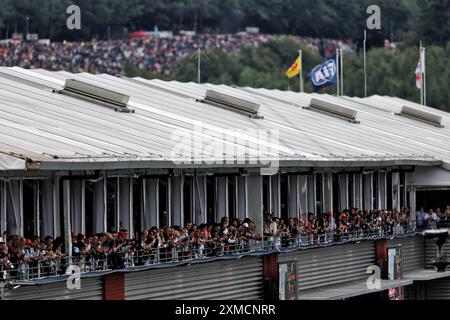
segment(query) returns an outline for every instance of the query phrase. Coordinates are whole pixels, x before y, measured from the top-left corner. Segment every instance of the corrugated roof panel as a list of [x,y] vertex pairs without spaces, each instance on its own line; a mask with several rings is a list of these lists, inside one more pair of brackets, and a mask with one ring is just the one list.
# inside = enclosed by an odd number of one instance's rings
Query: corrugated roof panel
[[[177,147],[190,148],[198,155],[205,156],[205,152],[189,139],[180,141],[180,136],[194,137],[230,147],[221,155],[225,160],[236,156],[231,150],[237,148],[243,156],[244,152],[257,154],[300,162],[309,160],[332,161],[334,165],[340,161],[364,161],[368,163],[386,160],[428,160],[434,163],[441,160],[450,163],[450,114],[440,111],[436,111],[448,125],[440,129],[395,115],[403,105],[418,107],[414,104],[394,98],[376,96],[364,99],[279,91],[275,90],[230,87],[222,85],[170,82],[137,78],[131,79],[114,77],[109,75],[73,74],[66,72],[51,72],[44,70],[26,70],[18,68],[0,68],[0,98],[4,102],[0,107],[0,137],[3,143],[0,148],[23,150],[31,155],[47,154],[68,160],[87,158],[102,161],[106,158],[163,160],[170,161],[184,156],[174,151]],[[129,106],[136,110],[136,114],[121,114],[92,103],[51,92],[62,88],[66,79],[74,79],[129,96]],[[195,100],[205,98],[206,90],[213,90],[261,105],[259,112],[265,119],[251,119],[247,116],[215,106],[202,104]],[[300,108],[308,105],[313,97],[319,97],[334,104],[357,111],[360,124],[351,124],[339,119]],[[270,129],[279,131],[279,143],[273,146],[267,141],[259,141],[247,133],[249,129],[256,131]]]
[[[346,147],[350,149],[357,146],[361,149],[366,149],[365,154],[370,150],[378,155],[401,154],[418,154],[414,151],[410,152],[411,147],[406,144],[399,144],[392,141],[389,133],[380,132],[367,127],[363,124],[356,126],[343,124],[342,120],[330,118],[320,114],[315,114],[304,110],[294,105],[295,100],[290,104],[275,103],[267,99],[262,104],[262,109],[261,114],[265,116],[265,120],[281,125],[293,128],[301,131],[305,131],[319,138],[334,140],[336,144],[346,145]],[[373,139],[373,134],[377,135],[380,139]],[[275,96],[283,92],[273,92]],[[255,95],[260,89],[254,89]],[[204,85],[207,87],[215,87],[212,85]],[[302,103],[309,102],[303,99]],[[366,145],[367,140],[371,144]],[[322,99],[327,96],[321,95]],[[310,95],[309,100],[312,100]],[[187,85],[192,86],[192,84]]]

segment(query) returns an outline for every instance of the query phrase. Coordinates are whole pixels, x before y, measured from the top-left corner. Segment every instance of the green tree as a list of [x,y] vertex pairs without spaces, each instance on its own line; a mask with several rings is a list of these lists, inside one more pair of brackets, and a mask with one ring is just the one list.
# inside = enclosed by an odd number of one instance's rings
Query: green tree
[[[48,36],[58,39],[69,37],[76,39],[83,39],[115,37],[122,37],[125,30],[152,29],[156,24],[162,29],[177,31],[182,29],[195,30],[199,32],[233,32],[241,30],[248,26],[258,27],[265,33],[287,34],[326,38],[361,38],[367,17],[366,8],[375,3],[371,0],[229,0],[224,1],[214,0],[95,0],[1,0],[0,27],[5,34],[7,30],[24,31],[25,16],[30,16],[30,29],[44,37]],[[379,5],[382,11],[382,30],[374,34],[381,38],[397,37],[405,35],[407,40],[417,42],[419,35],[429,43],[445,44],[449,39],[450,30],[449,17],[450,0],[378,0],[375,4]],[[65,20],[65,8],[72,3],[79,5],[82,10],[82,30],[75,33],[68,32],[62,27]]]
[[0,29],[8,30],[9,28],[8,21],[10,17],[14,14],[14,8],[12,4],[12,0],[0,0],[0,8],[1,6],[0,15]]
[[[393,96],[404,98],[416,102],[420,102],[420,93],[415,84],[415,71],[419,58],[419,49],[416,47],[409,47],[394,53],[381,49],[376,49],[369,51],[367,56],[368,66],[367,74],[368,76],[368,94],[371,95],[375,94]],[[448,75],[450,71],[449,66],[450,61],[449,56],[450,43],[446,48],[434,46],[427,49],[427,80],[428,104],[435,107],[450,111],[450,95],[447,89],[450,84]],[[347,56],[345,60],[345,84],[346,94],[352,96],[364,96],[364,89],[362,85],[364,83],[363,62],[363,58],[360,54],[356,56]]]
[[425,1],[418,1],[419,11],[418,19],[416,21],[418,33],[424,41],[425,40],[429,43],[436,43],[444,45],[450,40],[450,0],[429,0]]
[[[288,80],[284,73],[298,55],[298,44],[293,38],[287,37],[263,45],[259,48],[245,48],[238,54],[227,54],[218,48],[208,52],[209,59],[203,60],[202,67],[202,82],[212,83],[286,90],[289,86],[291,90],[298,91],[299,87],[297,79]],[[374,49],[369,51],[367,56],[368,94],[388,95],[419,102],[419,91],[415,85],[415,70],[419,57],[419,51],[417,47],[409,47],[395,52],[391,52],[384,49]],[[427,77],[428,104],[442,109],[450,110],[450,93],[448,92],[450,67],[450,43],[445,47],[431,46],[427,51]],[[344,87],[346,95],[364,97],[364,74],[362,54],[346,54],[344,61]],[[197,81],[197,62],[193,58],[180,61],[176,70],[168,79],[186,82]],[[307,77],[308,72],[324,58],[303,47],[305,87],[306,92],[312,92],[312,87]],[[332,94],[336,92],[335,85],[321,91]],[[151,78],[160,76],[146,73],[140,75]]]

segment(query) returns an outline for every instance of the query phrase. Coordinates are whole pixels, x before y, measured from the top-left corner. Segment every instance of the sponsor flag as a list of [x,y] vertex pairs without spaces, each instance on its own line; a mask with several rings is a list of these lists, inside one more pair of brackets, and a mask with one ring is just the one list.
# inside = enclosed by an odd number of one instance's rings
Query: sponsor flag
[[416,80],[416,86],[418,89],[422,89],[423,88],[423,84],[424,66],[424,52],[421,48],[421,51],[419,61],[415,72]]
[[292,78],[298,76],[300,73],[302,69],[302,65],[300,57],[298,57],[292,66],[286,71],[286,75],[288,78]]
[[337,65],[337,55],[334,55],[326,60],[316,67],[310,72],[309,77],[312,83],[314,91],[317,91],[323,88],[337,83],[337,72],[338,74]]

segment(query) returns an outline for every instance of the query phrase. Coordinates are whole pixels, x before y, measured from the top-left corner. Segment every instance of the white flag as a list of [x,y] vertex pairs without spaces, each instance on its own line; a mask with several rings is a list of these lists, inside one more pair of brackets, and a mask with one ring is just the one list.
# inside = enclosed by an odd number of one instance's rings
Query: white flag
[[422,89],[423,82],[422,81],[423,76],[425,72],[424,56],[424,52],[422,49],[420,56],[418,64],[415,72],[416,78],[416,85],[418,89]]

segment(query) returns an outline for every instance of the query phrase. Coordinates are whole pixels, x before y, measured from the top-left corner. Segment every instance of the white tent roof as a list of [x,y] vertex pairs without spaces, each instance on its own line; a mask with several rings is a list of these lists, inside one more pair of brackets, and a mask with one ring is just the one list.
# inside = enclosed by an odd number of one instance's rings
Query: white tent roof
[[[26,162],[38,162],[41,170],[58,170],[152,168],[167,168],[174,165],[174,160],[190,162],[193,158],[177,150],[193,148],[196,157],[212,160],[210,154],[186,137],[200,138],[213,146],[226,145],[219,155],[233,167],[257,156],[261,159],[279,159],[284,166],[314,167],[351,167],[407,165],[441,165],[450,171],[450,114],[395,98],[375,96],[366,99],[286,92],[275,90],[243,88],[152,80],[121,78],[107,75],[76,74],[0,67],[0,170],[18,170]],[[129,106],[136,113],[120,113],[98,104],[59,94],[55,91],[62,90],[67,79],[74,79],[130,96]],[[260,104],[262,119],[253,119],[243,114],[200,102],[208,89]],[[357,111],[360,124],[354,124],[335,117],[305,109],[314,97]],[[396,115],[406,105],[442,116],[445,128],[438,128],[422,122]],[[263,131],[269,129],[279,133],[279,140],[275,145],[247,134],[249,129]],[[226,164],[215,164],[222,167]]]

